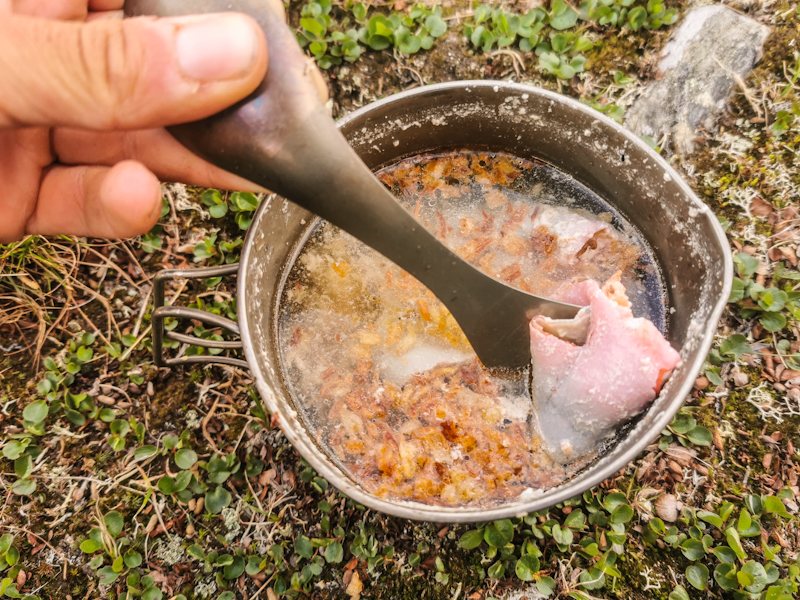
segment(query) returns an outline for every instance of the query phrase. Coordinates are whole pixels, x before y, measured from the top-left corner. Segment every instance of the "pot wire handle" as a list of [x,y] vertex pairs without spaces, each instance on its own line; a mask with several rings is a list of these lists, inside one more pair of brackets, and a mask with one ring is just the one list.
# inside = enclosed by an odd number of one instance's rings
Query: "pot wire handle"
[[242,341],[220,341],[208,340],[164,330],[165,319],[169,317],[195,319],[207,324],[226,329],[238,335],[240,331],[238,324],[233,320],[202,310],[185,307],[165,305],[165,290],[166,282],[177,278],[188,279],[200,279],[237,274],[239,270],[239,263],[235,264],[203,268],[181,269],[164,269],[154,276],[154,309],[152,314],[153,330],[153,345],[154,361],[157,367],[169,367],[195,363],[231,365],[249,369],[248,363],[243,360],[229,357],[200,355],[196,356],[183,356],[176,358],[168,358],[164,357],[163,338],[202,347],[220,349],[234,349],[243,347]]

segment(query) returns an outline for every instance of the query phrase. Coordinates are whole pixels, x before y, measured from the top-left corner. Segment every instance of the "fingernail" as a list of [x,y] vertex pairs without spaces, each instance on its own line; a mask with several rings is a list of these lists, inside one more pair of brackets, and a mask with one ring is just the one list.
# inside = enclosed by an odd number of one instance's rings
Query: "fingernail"
[[220,15],[181,27],[178,31],[175,42],[178,64],[183,74],[189,78],[202,81],[229,80],[245,76],[253,67],[258,53],[259,41],[251,21],[239,15]]

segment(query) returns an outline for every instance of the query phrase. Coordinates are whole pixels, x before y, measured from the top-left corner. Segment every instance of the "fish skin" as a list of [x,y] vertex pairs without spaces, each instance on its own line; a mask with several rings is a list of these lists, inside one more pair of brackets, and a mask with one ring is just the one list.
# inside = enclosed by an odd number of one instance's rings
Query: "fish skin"
[[550,319],[540,316],[530,321],[532,364],[532,392],[540,431],[549,455],[557,462],[567,463],[595,451],[603,440],[613,433],[615,426],[637,414],[655,399],[664,380],[680,362],[680,355],[649,320],[633,316],[619,279],[615,276],[602,289],[596,282],[588,280],[574,285],[564,300],[586,306],[580,312],[591,311],[591,320],[585,345],[577,345],[544,331]]

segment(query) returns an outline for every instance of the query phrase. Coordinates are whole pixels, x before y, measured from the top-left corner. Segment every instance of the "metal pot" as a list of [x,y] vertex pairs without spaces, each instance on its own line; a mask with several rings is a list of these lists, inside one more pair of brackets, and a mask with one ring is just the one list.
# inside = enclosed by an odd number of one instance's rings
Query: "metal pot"
[[[523,495],[518,500],[492,508],[450,508],[377,498],[353,481],[322,451],[302,422],[283,379],[276,342],[278,301],[289,269],[315,224],[318,217],[275,195],[266,198],[255,215],[244,244],[240,265],[158,273],[155,286],[154,349],[159,367],[205,361],[249,367],[263,401],[293,445],[320,475],[357,502],[382,512],[417,520],[448,522],[478,522],[523,515],[572,498],[624,468],[667,426],[689,393],[710,348],[717,322],[730,294],[732,267],[728,243],[714,215],[672,168],[644,142],[613,121],[574,100],[545,90],[507,82],[467,81],[428,86],[404,92],[366,106],[338,121],[341,131],[368,166],[375,169],[402,157],[445,148],[465,148],[503,151],[522,158],[542,160],[579,181],[620,211],[653,249],[663,271],[669,308],[668,338],[683,358],[659,397],[605,453],[574,478],[554,488]],[[209,277],[238,271],[238,323],[197,310],[163,306],[165,281],[175,277]],[[191,317],[241,334],[242,341],[215,345],[222,348],[243,347],[247,360],[205,356],[165,360],[162,355],[162,336],[198,345],[197,338],[163,331],[163,319],[167,317]]]

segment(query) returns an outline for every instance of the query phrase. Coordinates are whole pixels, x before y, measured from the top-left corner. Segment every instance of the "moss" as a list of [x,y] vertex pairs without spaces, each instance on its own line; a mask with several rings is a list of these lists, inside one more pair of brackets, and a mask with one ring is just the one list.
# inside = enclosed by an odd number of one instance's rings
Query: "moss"
[[150,415],[148,421],[150,429],[156,430],[162,427],[165,422],[172,422],[182,412],[181,408],[196,399],[196,394],[193,383],[201,379],[201,369],[197,368],[193,370],[189,376],[185,373],[175,370],[167,376],[166,380],[158,383],[155,387],[155,395],[149,405]]
[[[724,415],[728,418],[732,418],[732,414],[735,413],[734,419],[738,427],[749,432],[760,432],[767,424],[761,418],[758,409],[747,401],[750,388],[743,390],[735,390],[730,393],[726,401]],[[768,432],[780,431],[786,437],[796,436],[800,429],[800,418],[796,417],[785,418],[781,424],[773,420],[768,423]],[[756,376],[756,382],[760,381],[760,370],[752,369],[749,374]],[[775,390],[774,395],[779,397],[779,393]]]
[[[734,466],[745,469],[749,467],[749,477],[752,482],[760,475],[766,473],[762,461],[766,454],[776,452],[776,447],[765,444],[760,435],[766,424],[760,417],[758,409],[747,401],[749,390],[735,390],[727,398],[723,417],[731,422],[737,431],[735,436],[727,439],[725,443],[727,456],[732,459]],[[726,470],[716,470],[716,487],[731,493],[740,493],[745,491],[742,486],[743,475],[737,474],[735,478],[729,466]],[[781,424],[770,420],[767,430],[767,435],[780,430],[786,439],[796,436],[800,424],[800,418],[785,418]],[[745,435],[738,431],[749,432]]]
[[691,413],[698,425],[705,427],[713,431],[718,423],[718,417],[710,406]]
[[770,237],[773,233],[773,229],[771,225],[765,221],[761,220],[757,220],[755,223],[755,230],[757,234],[762,235],[766,237]]
[[[674,587],[672,580],[671,572],[682,572],[685,567],[680,565],[673,552],[660,551],[656,548],[648,548],[643,551],[632,550],[619,557],[614,566],[620,571],[621,575],[614,583],[613,589],[607,588],[603,591],[612,594],[619,598],[626,598],[662,600],[667,600]],[[649,574],[651,584],[660,583],[661,587],[656,589],[652,587],[643,592],[648,582],[645,573]]]
[[[793,55],[797,38],[800,33],[800,23],[796,17],[791,17],[785,21],[776,24],[770,36],[763,46],[763,56],[751,75],[750,80],[757,82],[768,79],[771,74],[782,77],[784,64],[791,66],[796,62]],[[796,3],[784,3],[775,9],[775,14],[790,13],[796,10]]]
[[647,46],[648,51],[655,52],[660,46],[660,34],[646,37],[629,33],[603,36],[594,48],[586,52],[587,61],[586,69],[591,71],[601,68],[603,72],[607,73],[614,70],[619,70],[626,73],[638,70],[638,63],[644,54],[644,50]]
[[[26,352],[21,352],[8,356],[4,357],[0,371],[0,398],[7,395],[7,401],[13,399],[24,402],[36,391],[30,389],[29,382],[33,381],[35,377],[32,362]],[[11,342],[0,337],[0,346],[10,346]]]

